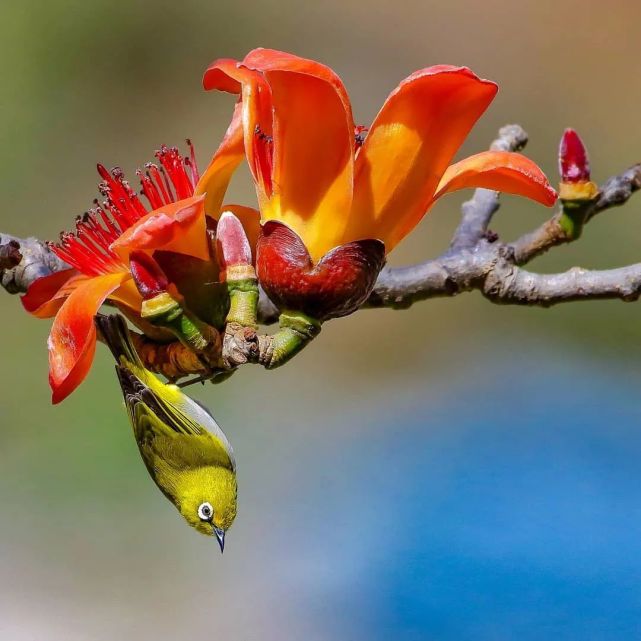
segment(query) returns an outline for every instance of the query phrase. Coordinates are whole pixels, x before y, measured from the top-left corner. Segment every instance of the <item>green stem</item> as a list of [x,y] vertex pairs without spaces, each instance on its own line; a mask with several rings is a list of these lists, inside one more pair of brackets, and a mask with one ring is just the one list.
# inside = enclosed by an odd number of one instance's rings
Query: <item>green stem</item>
[[243,326],[256,328],[258,326],[257,317],[257,312],[259,297],[258,283],[254,277],[240,280],[228,280],[227,284],[230,301],[230,307],[226,319],[226,323],[237,323]]
[[185,310],[181,304],[172,296],[166,292],[152,299],[144,301],[140,316],[155,326],[165,328],[172,332],[181,342],[199,354],[203,353],[213,344],[217,342],[218,334],[214,328],[199,320]]
[[308,343],[320,333],[321,327],[321,322],[300,312],[292,312],[286,311],[281,313],[279,320],[280,330],[273,335],[271,344],[272,350],[271,358],[266,366],[267,369],[273,369],[284,364],[303,349]]
[[592,201],[578,201],[562,201],[562,211],[558,222],[569,240],[576,240],[581,236]]

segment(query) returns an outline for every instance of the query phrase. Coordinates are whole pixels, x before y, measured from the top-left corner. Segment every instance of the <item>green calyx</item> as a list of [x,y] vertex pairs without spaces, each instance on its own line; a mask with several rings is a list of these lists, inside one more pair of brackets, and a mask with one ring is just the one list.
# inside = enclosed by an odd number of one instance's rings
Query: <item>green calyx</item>
[[217,334],[214,328],[200,321],[186,311],[176,298],[167,292],[164,292],[144,302],[141,311],[141,317],[153,325],[167,329],[173,333],[182,343],[198,353],[206,351],[209,346],[217,341]]
[[270,362],[266,365],[267,369],[273,369],[284,364],[303,349],[308,343],[321,332],[321,322],[300,312],[285,311],[280,314],[279,321],[280,329],[272,336],[272,352]]
[[567,240],[574,240],[579,238],[588,219],[591,207],[599,195],[599,190],[597,185],[590,181],[583,181],[574,183],[561,182],[559,188],[559,197],[562,204],[562,211],[559,217],[559,223],[566,236]]
[[227,280],[227,285],[230,302],[230,307],[226,319],[227,323],[237,323],[243,326],[256,328],[258,326],[257,317],[257,309],[259,296],[258,284],[256,278],[248,278],[237,280]]
[[562,201],[562,210],[558,222],[568,240],[576,240],[581,236],[585,222],[586,223],[588,214],[593,201]]

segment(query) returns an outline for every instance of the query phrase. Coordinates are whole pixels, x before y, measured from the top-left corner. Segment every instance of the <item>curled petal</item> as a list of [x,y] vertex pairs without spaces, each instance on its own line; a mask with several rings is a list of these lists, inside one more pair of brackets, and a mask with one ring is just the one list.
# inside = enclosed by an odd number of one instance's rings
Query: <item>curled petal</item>
[[110,246],[127,265],[130,254],[133,250],[142,250],[146,251],[163,250],[189,255],[204,260],[209,259],[204,206],[205,197],[201,195],[181,200],[158,209],[146,215],[128,229]]
[[350,100],[346,90],[340,78],[331,68],[316,61],[304,58],[282,51],[264,48],[258,48],[249,52],[243,61],[244,65],[251,69],[263,72],[276,70],[302,73],[316,77],[332,85],[343,103],[345,111],[352,117]]
[[205,195],[205,201],[204,206],[206,214],[215,218],[219,215],[224,195],[234,172],[244,157],[244,147],[242,117],[242,103],[236,103],[231,123],[219,147],[195,188],[194,195]]
[[66,269],[38,279],[32,283],[25,294],[21,297],[21,301],[26,311],[39,318],[51,318],[55,315],[71,292],[78,284],[87,280],[87,276],[81,275],[74,269]]
[[354,126],[349,100],[343,84],[335,73],[324,65],[279,51],[258,48],[246,56],[242,63],[225,60],[216,61],[206,72],[204,82],[206,88],[239,91],[242,86],[243,119],[246,152],[251,170],[257,183],[259,203],[263,220],[278,220],[287,224],[303,238],[315,260],[340,242],[351,204],[353,180]]
[[[246,67],[236,61],[228,59],[220,59],[213,62],[206,71],[203,78],[203,85],[206,90],[217,90],[241,94],[241,100],[236,107],[228,136],[231,136],[229,143],[236,145],[241,127],[244,141],[244,152],[257,187],[259,200],[263,206],[267,206],[272,188],[272,173],[271,169],[272,149],[265,144],[272,137],[272,115],[271,92],[269,85],[261,74]],[[211,214],[216,216],[218,211]]]
[[447,193],[465,188],[475,188],[480,187],[522,196],[529,198],[546,206],[552,206],[556,200],[557,196],[556,191],[552,188],[543,172],[532,160],[520,154],[506,151],[486,151],[467,158],[449,167],[444,174],[434,198],[434,200]]
[[442,175],[473,126],[497,93],[497,86],[489,81],[480,79],[467,68],[441,65],[418,71],[407,78],[391,93],[372,125],[368,135],[356,158],[354,197],[354,205],[346,238],[359,238],[371,236],[376,229],[376,237],[384,241],[388,253],[420,221],[432,200]]
[[93,318],[105,299],[130,277],[127,272],[104,275],[89,279],[75,288],[60,309],[54,321],[48,341],[49,355],[49,380],[52,391],[52,400],[55,405],[63,400],[81,384],[90,369],[95,351],[96,333]]

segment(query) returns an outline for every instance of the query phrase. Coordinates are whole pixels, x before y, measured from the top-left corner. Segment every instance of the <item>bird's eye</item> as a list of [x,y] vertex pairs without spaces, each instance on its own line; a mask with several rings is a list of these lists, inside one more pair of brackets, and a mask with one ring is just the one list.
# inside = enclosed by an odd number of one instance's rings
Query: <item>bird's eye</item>
[[198,515],[201,520],[206,521],[210,521],[213,516],[213,509],[210,503],[204,502],[199,506],[198,511]]

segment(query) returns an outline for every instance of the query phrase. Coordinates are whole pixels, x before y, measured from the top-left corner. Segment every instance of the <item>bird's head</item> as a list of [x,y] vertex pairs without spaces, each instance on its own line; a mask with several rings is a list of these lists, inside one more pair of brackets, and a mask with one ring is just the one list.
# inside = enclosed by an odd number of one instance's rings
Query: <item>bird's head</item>
[[203,467],[192,470],[184,471],[176,488],[176,506],[187,522],[202,534],[215,537],[219,544],[222,552],[224,548],[226,530],[230,528],[236,516],[237,508],[237,487],[236,476],[234,472],[224,467]]

